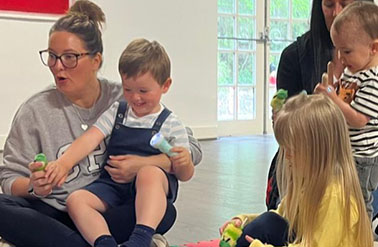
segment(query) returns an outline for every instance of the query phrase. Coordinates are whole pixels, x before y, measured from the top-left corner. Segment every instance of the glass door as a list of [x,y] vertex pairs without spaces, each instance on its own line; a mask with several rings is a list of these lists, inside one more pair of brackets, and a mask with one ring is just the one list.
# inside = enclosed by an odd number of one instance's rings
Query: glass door
[[290,44],[309,29],[309,20],[311,12],[311,8],[312,0],[270,0],[268,8],[269,10],[267,21],[268,36],[267,51],[268,64],[266,69],[268,74],[266,86],[268,95],[266,104],[268,104],[266,116],[268,116],[265,120],[265,126],[266,133],[273,133],[271,120],[272,114],[270,104],[271,99],[276,91],[276,75],[279,62],[280,56],[284,48]]
[[257,61],[263,61],[264,53],[264,46],[260,35],[264,26],[264,5],[263,1],[251,0],[218,0],[218,75],[217,79],[218,89],[218,136],[238,135],[242,135],[254,133],[262,133],[263,129],[263,104],[257,102],[263,102],[264,94],[263,82],[263,76],[258,71],[264,71],[264,64]]
[[218,136],[261,134],[272,132],[270,117],[271,113],[269,102],[275,91],[275,76],[281,50],[294,40],[293,38],[308,29],[308,20],[311,0],[272,0],[268,2],[253,0],[218,0],[218,73],[217,77],[218,97],[217,111],[218,115]]

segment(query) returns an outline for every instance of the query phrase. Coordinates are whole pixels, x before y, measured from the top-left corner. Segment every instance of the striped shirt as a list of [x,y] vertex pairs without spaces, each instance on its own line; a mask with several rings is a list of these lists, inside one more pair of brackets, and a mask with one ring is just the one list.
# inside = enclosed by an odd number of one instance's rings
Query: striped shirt
[[[180,146],[186,148],[190,153],[189,139],[185,127],[177,117],[175,114],[171,113],[164,122],[161,127],[160,132],[167,140],[172,146]],[[164,107],[162,103],[159,112],[151,114],[141,117],[136,116],[131,107],[128,107],[125,116],[123,124],[128,127],[137,128],[152,128],[159,115],[163,111]],[[117,110],[118,110],[119,102],[115,102],[110,108],[101,115],[94,125],[104,134],[105,138],[109,137],[112,131],[115,122]]]
[[344,73],[341,79],[341,88],[356,88],[350,104],[353,109],[369,117],[370,121],[362,128],[355,128],[349,127],[349,133],[354,156],[359,157],[372,158],[378,156],[378,67],[375,67],[365,70],[352,74],[347,70]]

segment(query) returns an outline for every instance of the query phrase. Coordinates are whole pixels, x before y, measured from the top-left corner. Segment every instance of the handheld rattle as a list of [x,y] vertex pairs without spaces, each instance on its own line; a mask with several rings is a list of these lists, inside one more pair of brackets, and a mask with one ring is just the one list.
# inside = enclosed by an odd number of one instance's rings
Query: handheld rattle
[[43,171],[46,167],[48,163],[47,159],[45,155],[46,154],[40,153],[36,155],[35,154],[34,161],[35,162],[41,162],[43,165],[42,166],[37,168],[33,170],[33,172],[38,171]]
[[176,155],[178,153],[172,152],[170,150],[172,147],[160,132],[159,132],[152,137],[150,143],[151,146],[157,149],[171,157],[172,156]]

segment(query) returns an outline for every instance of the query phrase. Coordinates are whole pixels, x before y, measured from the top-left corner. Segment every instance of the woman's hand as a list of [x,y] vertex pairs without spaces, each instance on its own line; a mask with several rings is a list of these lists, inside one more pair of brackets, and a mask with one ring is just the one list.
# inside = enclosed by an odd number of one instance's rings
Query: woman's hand
[[224,231],[228,224],[232,223],[235,226],[239,228],[241,227],[242,221],[240,218],[234,217],[236,218],[234,218],[230,220],[225,222],[219,229],[220,236],[221,235],[222,235]]
[[132,181],[135,177],[140,168],[144,165],[143,161],[145,157],[140,156],[136,155],[119,155],[115,156],[111,155],[109,158],[108,163],[104,168],[109,174],[114,181],[118,183],[127,183]]
[[44,170],[40,171],[34,171],[44,165],[40,162],[32,162],[29,164],[29,168],[31,172],[29,183],[29,187],[33,188],[34,194],[38,195],[43,197],[49,195],[52,191],[52,184],[48,182],[48,180],[45,175],[46,173]]

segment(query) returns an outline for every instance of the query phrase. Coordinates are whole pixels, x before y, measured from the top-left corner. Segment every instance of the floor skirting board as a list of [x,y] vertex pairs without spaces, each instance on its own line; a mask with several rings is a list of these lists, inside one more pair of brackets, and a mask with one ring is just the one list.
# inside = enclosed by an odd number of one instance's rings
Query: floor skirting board
[[216,125],[212,125],[210,126],[189,126],[192,130],[194,134],[194,137],[198,139],[199,140],[204,140],[215,139],[218,137],[217,132],[217,127]]

